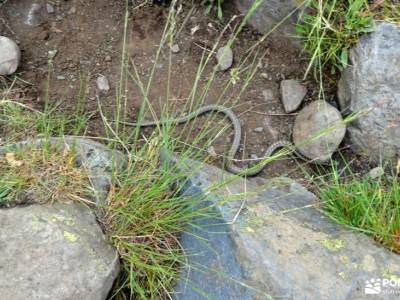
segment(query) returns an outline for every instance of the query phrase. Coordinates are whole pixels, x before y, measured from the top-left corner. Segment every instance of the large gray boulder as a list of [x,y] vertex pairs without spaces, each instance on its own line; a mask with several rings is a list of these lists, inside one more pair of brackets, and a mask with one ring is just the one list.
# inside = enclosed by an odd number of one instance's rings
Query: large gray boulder
[[367,111],[348,127],[350,138],[355,145],[358,152],[366,154],[374,160],[387,159],[392,160],[399,154],[400,146],[400,120],[399,116],[400,106],[400,27],[393,24],[381,23],[376,26],[376,31],[361,37],[360,41],[350,52],[350,64],[343,72],[339,83],[338,96],[342,110],[355,113],[363,111]]
[[111,174],[112,170],[123,166],[124,160],[122,154],[116,151],[111,151],[103,145],[87,139],[70,137],[29,140],[0,148],[0,153],[28,145],[40,147],[43,143],[48,142],[62,149],[74,148],[78,156],[77,163],[88,172],[98,207],[94,209],[77,202],[57,202],[52,204],[21,206],[0,209],[0,295],[0,299],[55,299],[59,300],[80,299],[98,300],[106,299],[114,281],[119,272],[119,257],[117,252],[106,239],[97,221],[102,216],[101,207],[107,204],[107,198],[111,180]]
[[92,211],[82,204],[72,203],[58,203],[50,205],[33,205],[8,209],[0,209],[0,268],[1,272],[0,281],[0,291],[1,299],[19,300],[34,299],[64,300],[77,299],[98,300],[105,299],[119,271],[119,260],[117,252],[110,246],[100,228]]
[[379,278],[381,291],[373,299],[398,299],[398,294],[388,294],[400,292],[400,288],[388,286],[387,281],[400,275],[400,257],[377,244],[371,238],[333,223],[318,210],[318,198],[301,185],[286,178],[267,180],[259,178],[250,180],[238,178],[215,167],[192,165],[188,172],[194,173],[184,190],[187,195],[196,196],[205,203],[215,205],[214,217],[195,219],[193,228],[182,236],[181,243],[189,257],[176,290],[175,299],[236,299],[240,300],[267,299],[308,299],[341,300],[368,299],[365,293],[366,284]]
[[[265,34],[273,30],[272,34],[281,37],[283,36],[291,39],[295,44],[299,44],[296,38],[294,38],[296,34],[295,29],[295,25],[304,9],[304,2],[295,0],[263,0],[255,12],[249,17],[249,23],[261,33]],[[234,0],[239,11],[246,14],[254,4],[255,0]],[[279,27],[275,28],[282,20],[283,22]]]

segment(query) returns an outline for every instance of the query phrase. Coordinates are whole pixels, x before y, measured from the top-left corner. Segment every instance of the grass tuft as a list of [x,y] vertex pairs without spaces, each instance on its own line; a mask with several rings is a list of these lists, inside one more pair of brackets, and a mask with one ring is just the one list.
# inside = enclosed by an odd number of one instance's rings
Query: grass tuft
[[400,4],[396,1],[374,1],[374,4],[369,4],[368,0],[330,0],[326,1],[316,0],[307,0],[305,4],[307,8],[304,13],[301,19],[296,25],[297,32],[303,43],[303,47],[310,57],[310,63],[307,74],[313,66],[318,76],[321,69],[327,69],[334,73],[338,70],[342,70],[348,65],[350,48],[357,43],[362,34],[370,32],[374,30],[374,20],[393,22],[400,23]]
[[77,166],[76,153],[72,150],[67,150],[61,151],[55,147],[50,145],[43,147],[29,146],[27,145],[19,148],[11,148],[0,155],[0,206],[4,206],[8,207],[20,204],[39,203],[46,203],[58,201],[75,200],[87,202],[93,197],[92,191],[89,187],[90,183],[86,172]]
[[372,179],[367,176],[361,177],[351,174],[347,179],[341,179],[338,172],[335,170],[329,179],[320,187],[320,197],[324,204],[325,211],[334,221],[371,236],[377,241],[396,253],[400,253],[400,186],[397,176],[392,177],[384,175],[377,179]]

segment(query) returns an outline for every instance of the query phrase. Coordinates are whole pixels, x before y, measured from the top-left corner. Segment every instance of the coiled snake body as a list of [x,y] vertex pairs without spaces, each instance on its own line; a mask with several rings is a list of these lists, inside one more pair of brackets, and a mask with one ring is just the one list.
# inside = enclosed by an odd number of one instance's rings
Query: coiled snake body
[[[161,121],[145,121],[141,123],[137,123],[119,122],[126,125],[131,126],[149,127],[156,126],[161,126],[167,123],[181,124],[189,121],[201,115],[211,112],[216,112],[224,114],[230,120],[234,130],[234,138],[231,146],[228,152],[227,158],[224,166],[227,171],[231,173],[243,176],[254,176],[261,172],[265,168],[266,163],[256,166],[245,168],[241,168],[234,164],[234,158],[239,149],[241,138],[241,127],[239,119],[231,109],[220,105],[206,105],[182,117]],[[295,147],[291,142],[284,140],[280,140],[269,146],[260,160],[265,160],[272,156],[278,149],[286,148],[299,157],[304,160],[309,160],[307,158],[297,151]]]

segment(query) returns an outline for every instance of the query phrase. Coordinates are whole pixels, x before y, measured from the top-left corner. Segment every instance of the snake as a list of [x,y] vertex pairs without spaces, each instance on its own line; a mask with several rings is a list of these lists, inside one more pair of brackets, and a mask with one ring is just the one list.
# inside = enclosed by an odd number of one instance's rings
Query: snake
[[264,160],[265,163],[258,165],[243,168],[234,164],[235,158],[234,158],[238,151],[240,146],[242,131],[241,125],[238,117],[231,109],[220,105],[205,105],[189,113],[184,116],[167,120],[153,121],[144,121],[140,123],[133,123],[121,121],[118,122],[128,126],[150,127],[161,126],[168,124],[181,124],[186,123],[201,115],[212,112],[224,114],[230,121],[234,131],[234,137],[230,148],[227,154],[227,158],[224,164],[225,170],[233,174],[243,176],[256,176],[263,170],[268,162],[268,160],[277,150],[285,148],[303,160],[307,161],[309,159],[299,152],[291,142],[286,140],[279,140],[270,145],[266,150],[263,157],[259,159],[259,161]]

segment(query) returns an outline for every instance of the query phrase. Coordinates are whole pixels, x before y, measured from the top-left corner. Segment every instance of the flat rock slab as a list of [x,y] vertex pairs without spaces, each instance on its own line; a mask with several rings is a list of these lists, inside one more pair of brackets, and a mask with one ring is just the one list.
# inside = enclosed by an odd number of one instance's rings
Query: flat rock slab
[[[215,204],[215,217],[196,219],[194,227],[182,236],[181,242],[187,253],[191,254],[176,289],[175,299],[333,299],[366,299],[365,288],[366,281],[372,279],[399,278],[400,270],[400,257],[377,244],[370,238],[362,234],[351,231],[331,222],[316,207],[319,199],[300,185],[287,178],[270,180],[258,179],[246,180],[232,175],[212,166],[205,166],[197,171],[184,190],[186,194],[204,199],[204,203]],[[387,294],[397,290],[382,286],[380,294],[374,295],[374,299],[398,299],[398,295]],[[222,188],[217,186],[222,182],[231,182]]]
[[105,299],[119,271],[119,262],[116,250],[109,245],[100,228],[92,211],[84,205],[76,203],[64,204],[58,203],[50,205],[33,205],[0,210],[0,268],[1,272],[0,281],[0,293],[2,299],[24,300],[29,299],[51,300],[72,299],[98,300]]

